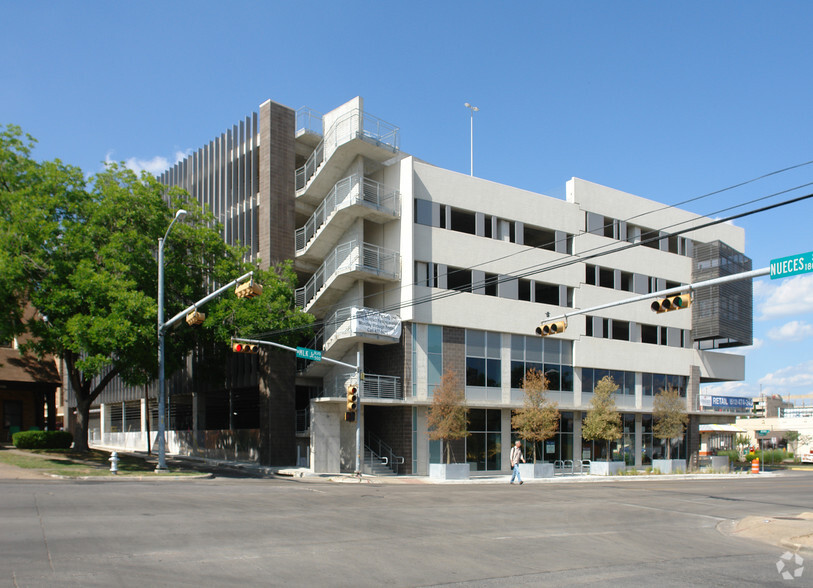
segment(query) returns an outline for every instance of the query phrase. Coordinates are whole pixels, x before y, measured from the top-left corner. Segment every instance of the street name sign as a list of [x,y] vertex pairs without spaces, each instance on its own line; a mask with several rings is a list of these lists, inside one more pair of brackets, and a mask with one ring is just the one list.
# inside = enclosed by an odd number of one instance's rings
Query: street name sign
[[771,260],[770,265],[770,275],[771,279],[777,279],[813,271],[813,251],[808,253],[800,254]]
[[760,436],[764,436],[769,434],[772,431],[768,430],[758,430],[757,432]]
[[296,357],[303,358],[314,361],[321,361],[322,357],[321,351],[316,350],[308,348],[300,347],[296,347]]

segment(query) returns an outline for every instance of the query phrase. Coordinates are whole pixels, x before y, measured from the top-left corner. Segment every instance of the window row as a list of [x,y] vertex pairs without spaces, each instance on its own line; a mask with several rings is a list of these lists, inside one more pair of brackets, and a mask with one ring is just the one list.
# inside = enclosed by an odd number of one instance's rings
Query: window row
[[586,264],[585,279],[585,284],[642,294],[647,294],[666,289],[678,287],[681,283],[668,280],[615,269]]
[[414,223],[422,225],[451,230],[478,236],[510,242],[528,246],[573,255],[573,235],[563,232],[527,224],[521,221],[514,221],[478,212],[470,211],[422,199],[414,199]]
[[669,234],[667,232],[649,228],[587,211],[586,216],[586,232],[593,234],[631,243],[639,243],[644,246],[684,256],[691,257],[693,253],[693,241],[687,238]]
[[[581,368],[582,393],[592,393],[600,380],[609,375],[619,387],[616,394],[634,396],[635,388],[636,372],[591,368]],[[682,398],[686,396],[688,381],[688,376],[662,374],[642,373],[642,396],[654,396],[662,390],[673,388],[677,390]]]
[[585,335],[591,337],[618,340],[676,347],[687,348],[691,346],[691,330],[656,325],[652,325],[594,316],[586,315]]
[[431,262],[415,261],[415,285],[444,289],[448,289],[509,299],[526,301],[565,307],[573,307],[573,288],[562,285],[546,283],[522,278],[518,278],[465,268],[461,268]]

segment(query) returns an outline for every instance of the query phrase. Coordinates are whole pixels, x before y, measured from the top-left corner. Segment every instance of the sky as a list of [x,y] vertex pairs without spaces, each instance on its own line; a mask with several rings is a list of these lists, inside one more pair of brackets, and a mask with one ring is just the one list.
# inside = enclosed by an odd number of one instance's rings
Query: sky
[[[108,161],[123,161],[132,167],[158,173],[253,112],[268,98],[295,109],[306,106],[325,113],[356,96],[363,96],[366,111],[400,127],[401,150],[441,167],[469,174],[472,143],[475,176],[564,199],[566,181],[574,176],[718,219],[813,192],[813,54],[809,41],[813,3],[805,0],[762,1],[738,0],[665,2],[637,1],[424,1],[149,1],[133,2],[0,0],[4,29],[0,42],[0,124],[17,124],[39,141],[33,156],[41,160],[58,158],[93,174]],[[751,396],[765,394],[800,395],[813,394],[813,274],[777,280],[754,280],[754,346],[736,350],[746,355],[746,381],[704,387],[704,393]],[[746,230],[746,252],[756,268],[766,267],[772,259],[812,251],[813,199],[733,221]],[[466,101],[478,107],[473,122]]]

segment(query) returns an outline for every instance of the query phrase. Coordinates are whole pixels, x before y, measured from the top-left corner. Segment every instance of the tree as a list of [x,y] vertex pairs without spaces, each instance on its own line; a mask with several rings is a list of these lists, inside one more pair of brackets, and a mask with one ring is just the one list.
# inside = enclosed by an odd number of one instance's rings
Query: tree
[[596,384],[591,402],[591,407],[584,420],[582,430],[582,437],[588,441],[601,440],[607,442],[607,461],[610,461],[610,442],[619,439],[622,433],[622,425],[621,416],[616,407],[614,395],[618,387],[611,376],[605,376]]
[[554,436],[558,432],[560,416],[556,403],[549,401],[545,394],[550,383],[544,374],[534,369],[530,369],[526,374],[522,386],[525,395],[522,408],[516,411],[512,417],[511,421],[513,429],[517,430],[520,438],[531,443],[533,448],[533,462],[536,463],[536,444],[544,441]]
[[430,440],[442,440],[446,450],[446,463],[451,464],[451,450],[449,441],[464,438],[468,435],[467,424],[468,409],[465,403],[465,393],[456,374],[448,371],[442,376],[440,385],[435,388],[431,405],[428,411],[427,420]]
[[784,437],[788,445],[792,450],[794,461],[798,459],[797,451],[800,443],[805,444],[809,443],[811,439],[810,436],[800,434],[799,431],[793,430],[789,430],[784,433]]
[[[77,402],[76,449],[86,450],[90,406],[116,376],[131,385],[144,385],[157,375],[157,247],[178,207],[189,211],[185,221],[176,225],[164,248],[165,286],[165,317],[171,317],[204,296],[209,285],[226,283],[248,271],[249,265],[243,262],[243,250],[225,244],[214,218],[181,190],[167,188],[146,172],[139,175],[115,163],[87,181],[81,169],[56,161],[36,162],[30,155],[35,141],[13,125],[0,131],[0,337],[32,335],[23,351],[61,356]],[[289,264],[258,274],[266,287],[261,298],[238,301],[232,293],[208,304],[202,330],[178,328],[167,335],[166,368],[168,375],[181,366],[195,345],[222,344],[246,327],[255,332],[308,325],[312,318],[294,307],[295,276]],[[38,311],[37,320],[23,322],[21,310],[28,302]]]
[[653,400],[653,416],[655,423],[653,427],[653,433],[655,437],[667,441],[667,452],[666,459],[671,459],[671,441],[680,438],[684,433],[688,420],[688,416],[686,412],[686,400],[680,397],[678,390],[670,386],[665,389],[661,389],[655,396]]
[[750,445],[751,441],[749,436],[744,434],[737,434],[734,439],[734,444],[737,449],[739,456],[739,461],[745,461],[745,451]]

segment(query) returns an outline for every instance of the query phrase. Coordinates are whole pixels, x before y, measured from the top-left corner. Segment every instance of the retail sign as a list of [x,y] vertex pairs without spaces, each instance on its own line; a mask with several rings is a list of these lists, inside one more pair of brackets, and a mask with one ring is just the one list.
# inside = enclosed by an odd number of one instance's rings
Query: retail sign
[[752,402],[752,398],[742,397],[716,396],[709,395],[700,395],[700,406],[705,407],[723,409],[721,408],[734,409],[747,409],[751,408]]
[[322,355],[321,351],[316,350],[308,348],[300,347],[296,347],[296,356],[299,358],[303,358],[308,360],[317,361],[321,361]]
[[813,271],[813,251],[808,253],[800,254],[771,260],[770,265],[770,275],[771,279],[777,279]]

